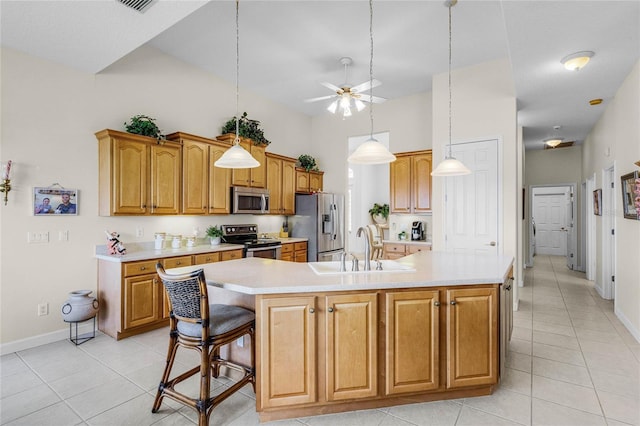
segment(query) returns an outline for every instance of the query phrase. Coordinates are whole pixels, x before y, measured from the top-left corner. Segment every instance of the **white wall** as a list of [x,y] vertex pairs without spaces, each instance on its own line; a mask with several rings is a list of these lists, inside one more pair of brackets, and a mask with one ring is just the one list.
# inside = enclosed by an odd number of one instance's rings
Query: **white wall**
[[[484,138],[498,138],[501,142],[499,147],[502,157],[502,194],[501,192],[503,219],[499,232],[501,237],[498,243],[502,253],[517,258],[517,232],[522,217],[518,217],[518,203],[521,191],[517,181],[522,172],[518,169],[519,159],[516,116],[516,100],[509,62],[503,59],[454,70],[452,74],[452,142],[476,140]],[[445,155],[445,147],[448,142],[449,123],[448,108],[448,75],[444,73],[433,77],[433,157],[434,168]],[[434,177],[433,182],[433,243],[434,251],[444,247],[443,192],[443,178]],[[519,272],[516,268],[516,283],[520,280]]]
[[640,342],[640,278],[637,267],[640,263],[640,251],[638,247],[640,240],[640,221],[623,218],[620,184],[620,176],[639,169],[633,162],[640,160],[640,74],[640,61],[638,61],[616,93],[615,97],[609,101],[603,114],[585,141],[583,149],[583,179],[596,175],[596,188],[602,188],[602,170],[615,164],[616,169],[615,208],[613,212],[603,212],[603,216],[596,216],[596,240],[597,250],[596,277],[601,276],[602,264],[602,237],[601,228],[604,215],[611,214],[615,217],[616,237],[616,261],[615,270],[616,280],[615,313]]
[[[60,316],[60,308],[70,291],[81,289],[96,290],[97,262],[93,255],[95,245],[105,244],[105,229],[118,231],[125,245],[151,240],[155,231],[188,234],[196,226],[203,230],[211,224],[234,223],[256,220],[263,232],[274,232],[280,229],[282,217],[225,216],[133,217],[101,217],[97,216],[98,158],[97,142],[94,133],[105,128],[124,130],[123,123],[135,114],[145,114],[155,118],[163,133],[181,131],[209,137],[218,135],[223,124],[235,114],[235,86],[167,56],[152,48],[139,49],[97,75],[83,73],[3,47],[1,51],[2,75],[1,159],[14,161],[12,184],[8,205],[0,205],[1,256],[0,329],[3,352],[7,342],[53,333],[67,329]],[[295,157],[305,152],[311,132],[311,119],[241,89],[240,94],[240,110],[261,121],[266,135],[272,142],[267,151]],[[56,182],[79,191],[79,216],[34,217],[32,213],[32,192],[34,186],[48,186]],[[27,244],[27,232],[49,232],[51,242],[44,244]],[[50,315],[37,317],[37,304],[49,302]],[[58,241],[58,231],[69,231],[69,241]],[[144,228],[143,238],[134,237],[136,227]]]

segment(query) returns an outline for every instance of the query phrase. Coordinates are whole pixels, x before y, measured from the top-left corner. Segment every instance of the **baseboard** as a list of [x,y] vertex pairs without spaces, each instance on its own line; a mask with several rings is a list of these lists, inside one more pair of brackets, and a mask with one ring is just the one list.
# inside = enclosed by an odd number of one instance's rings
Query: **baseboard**
[[638,343],[640,343],[640,330],[636,329],[632,324],[617,307],[616,305],[614,308],[614,312],[617,317],[627,329],[631,335],[635,338]]
[[[1,344],[0,345],[0,355],[4,355],[24,350],[59,341],[69,339],[69,328],[68,326],[63,329],[27,338]],[[93,321],[90,321],[78,326],[78,334],[91,333],[94,325]]]

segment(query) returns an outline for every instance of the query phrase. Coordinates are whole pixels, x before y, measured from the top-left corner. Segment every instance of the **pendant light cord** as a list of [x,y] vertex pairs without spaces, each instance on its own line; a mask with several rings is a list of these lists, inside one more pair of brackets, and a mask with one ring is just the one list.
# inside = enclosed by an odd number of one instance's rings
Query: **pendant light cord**
[[239,131],[239,118],[240,120],[239,111],[239,0],[236,0],[236,14],[235,18],[236,28],[236,87],[236,133],[235,137],[234,144],[239,144],[240,140]]
[[448,106],[449,120],[449,126],[448,130],[449,134],[449,142],[448,157],[452,156],[452,93],[451,75],[452,59],[452,21],[451,17],[452,13],[451,10],[456,1],[452,0],[448,6],[448,14],[449,36],[449,45],[448,68],[448,90],[449,102]]
[[370,125],[371,127],[370,138],[373,139],[373,83],[373,64],[374,46],[372,25],[373,23],[373,0],[369,0],[370,12],[369,32],[370,34],[370,62],[369,66],[370,82]]

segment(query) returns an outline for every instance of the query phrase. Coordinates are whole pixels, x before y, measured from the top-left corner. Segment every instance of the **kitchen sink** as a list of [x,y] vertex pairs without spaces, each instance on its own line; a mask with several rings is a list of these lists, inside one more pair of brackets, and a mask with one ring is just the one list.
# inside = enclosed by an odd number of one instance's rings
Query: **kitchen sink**
[[371,271],[364,271],[364,261],[358,261],[359,271],[351,271],[352,263],[349,259],[345,264],[347,271],[340,271],[341,261],[319,262],[311,262],[307,263],[312,270],[318,275],[333,274],[343,274],[382,273],[405,272],[415,272],[414,268],[392,260],[382,260],[382,270],[376,270],[376,262],[371,260]]

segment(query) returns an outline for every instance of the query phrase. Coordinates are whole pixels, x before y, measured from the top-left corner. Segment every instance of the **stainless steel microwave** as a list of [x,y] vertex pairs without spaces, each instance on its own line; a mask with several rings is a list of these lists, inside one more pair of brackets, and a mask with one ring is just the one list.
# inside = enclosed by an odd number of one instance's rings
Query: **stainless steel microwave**
[[269,214],[269,190],[261,188],[237,187],[235,186],[231,188],[232,213],[237,214]]

